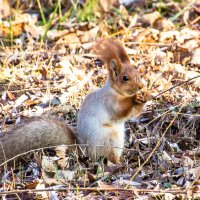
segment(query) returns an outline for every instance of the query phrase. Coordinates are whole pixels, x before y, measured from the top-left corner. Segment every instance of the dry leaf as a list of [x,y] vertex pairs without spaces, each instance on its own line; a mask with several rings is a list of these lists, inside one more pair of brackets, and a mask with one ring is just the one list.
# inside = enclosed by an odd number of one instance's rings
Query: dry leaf
[[[82,44],[83,49],[88,50],[90,50],[95,43],[93,42],[90,42]],[[84,59],[84,58],[83,57],[83,59]]]
[[37,100],[27,100],[24,102],[24,106],[31,106],[36,105],[41,101]]
[[56,40],[60,38],[65,36],[65,35],[69,34],[69,30],[68,29],[64,30],[60,30],[54,29],[53,30],[49,30],[47,34],[47,37],[51,40]]
[[17,99],[16,100],[14,106],[15,108],[19,106],[23,103],[28,99],[28,96],[24,94],[22,95]]
[[162,155],[163,160],[168,161],[172,161],[172,158],[168,155],[166,151],[164,151],[163,150]]
[[54,174],[57,170],[57,166],[55,162],[56,161],[59,159],[56,157],[54,157],[42,156],[42,169],[46,172],[54,172]]
[[155,22],[156,21],[160,18],[161,18],[161,16],[159,12],[157,11],[154,12],[146,14],[143,15],[140,20],[142,20],[143,23],[146,23],[150,25],[151,27]]
[[195,179],[200,176],[200,166],[196,166],[198,167],[192,168],[190,169],[190,173],[192,176],[193,180],[197,180]]
[[64,145],[62,145],[60,146],[55,149],[56,153],[56,154],[58,157],[59,158],[57,162],[58,166],[62,167],[61,168],[61,169],[65,169],[63,168],[66,167],[67,164],[66,159],[66,153],[68,149],[69,148]]
[[[40,190],[41,188],[41,190],[46,188],[44,182],[42,180],[38,180],[38,183],[35,189],[38,190]],[[47,199],[48,198],[48,194],[45,190],[44,192],[37,192],[38,199],[40,197],[41,198],[42,196],[43,199]]]
[[141,187],[142,183],[141,183],[134,181],[127,180],[123,179],[117,179],[117,180],[113,182],[114,187],[115,186],[119,186],[117,187],[122,186],[126,186],[127,184],[134,187],[139,188]]
[[163,18],[159,18],[153,23],[153,27],[159,30],[167,31],[172,30],[175,28],[174,24],[169,20],[166,19],[162,17]]
[[24,28],[26,32],[30,34],[33,38],[38,39],[39,39],[39,37],[44,35],[45,31],[44,27],[40,26],[39,27],[37,26],[33,23],[27,23],[29,24],[25,24]]
[[98,186],[102,189],[106,188],[104,189],[109,188],[118,188],[118,186],[115,186],[109,185],[101,181],[98,181]]
[[62,159],[66,157],[66,153],[68,149],[68,147],[64,145],[60,145],[60,146],[55,148],[56,154],[58,157]]
[[64,44],[68,45],[70,49],[75,49],[81,46],[81,43],[76,33],[71,33],[69,34],[64,36],[59,39],[56,43],[56,45],[60,44]]
[[26,185],[25,188],[28,189],[35,189],[39,182],[38,181],[38,180],[35,181]]
[[67,93],[62,93],[64,94],[60,95],[59,99],[61,103],[61,104],[65,104],[70,97],[78,93],[84,88],[85,88],[85,84],[89,83],[91,82],[91,78],[93,73],[93,71],[92,71],[88,73],[87,76],[78,82],[77,85],[69,87],[67,90]]
[[60,179],[61,178],[62,179],[63,177],[65,181],[68,180],[66,181],[71,181],[75,179],[77,172],[79,169],[74,169],[76,170],[59,170],[57,171],[58,173],[57,172],[56,177]]
[[190,62],[192,64],[199,65],[200,67],[200,48],[197,48],[192,52],[192,56]]
[[15,100],[15,96],[9,91],[7,91],[7,95],[10,101],[14,101]]
[[160,33],[160,42],[169,42],[175,40],[173,39],[178,39],[180,36],[180,32],[176,30],[172,30],[170,31],[165,31]]
[[182,158],[183,166],[187,167],[188,166],[193,167],[194,163],[194,162],[191,158],[187,156],[183,156]]
[[8,37],[12,34],[15,38],[16,37],[22,34],[22,32],[24,29],[24,22],[20,22],[22,21],[18,22],[12,22],[12,30],[9,22],[5,22],[1,23],[0,21],[0,36],[7,37]]
[[95,28],[88,30],[90,31],[79,32],[80,38],[81,43],[87,43],[92,41],[97,38],[98,30],[99,32],[99,27],[97,26],[98,27],[93,27]]
[[38,70],[41,74],[42,76],[42,80],[47,80],[47,74],[48,74],[47,70],[44,66],[40,66]]
[[2,19],[9,16],[11,12],[11,7],[10,9],[9,1],[7,0],[0,0],[0,19]]

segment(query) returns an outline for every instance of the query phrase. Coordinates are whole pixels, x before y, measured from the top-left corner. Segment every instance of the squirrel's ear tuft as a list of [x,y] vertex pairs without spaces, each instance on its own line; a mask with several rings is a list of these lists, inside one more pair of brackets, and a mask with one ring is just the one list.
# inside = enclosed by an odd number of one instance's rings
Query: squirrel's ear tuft
[[117,68],[117,64],[115,60],[114,59],[110,61],[110,70],[112,71],[113,77],[117,77],[118,75]]
[[110,74],[114,79],[117,78],[120,72],[120,68],[119,63],[116,63],[118,62],[114,59],[113,58],[110,62],[110,66],[109,67],[110,69],[109,70],[111,74]]
[[123,46],[119,41],[111,39],[100,39],[93,47],[93,52],[97,54],[97,57],[101,60],[108,66],[110,65],[111,61],[111,60],[115,60],[117,64],[120,63],[129,63],[130,61],[130,60]]

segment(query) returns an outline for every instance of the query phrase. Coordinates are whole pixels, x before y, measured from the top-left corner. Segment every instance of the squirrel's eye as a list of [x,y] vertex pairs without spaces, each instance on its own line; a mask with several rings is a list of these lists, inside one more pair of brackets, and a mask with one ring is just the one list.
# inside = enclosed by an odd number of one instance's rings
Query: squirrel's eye
[[123,81],[126,81],[124,82],[129,81],[129,77],[125,75],[123,77]]

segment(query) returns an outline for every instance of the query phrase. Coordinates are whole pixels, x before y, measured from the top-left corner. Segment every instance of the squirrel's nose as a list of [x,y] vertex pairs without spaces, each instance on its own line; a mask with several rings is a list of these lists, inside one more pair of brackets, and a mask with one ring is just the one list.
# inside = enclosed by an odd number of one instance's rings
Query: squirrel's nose
[[144,86],[145,85],[141,82],[139,83],[138,84],[138,89],[142,89]]

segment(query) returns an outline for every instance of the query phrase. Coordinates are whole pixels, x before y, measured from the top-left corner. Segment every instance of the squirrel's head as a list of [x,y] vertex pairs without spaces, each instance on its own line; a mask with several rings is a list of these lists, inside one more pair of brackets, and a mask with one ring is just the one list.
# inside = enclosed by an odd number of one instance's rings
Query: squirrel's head
[[110,62],[108,68],[109,66],[108,72],[109,70],[109,77],[112,88],[119,93],[125,96],[133,96],[136,92],[144,87],[144,86],[140,77],[140,75],[136,69],[129,63],[122,63],[114,59],[113,58]]
[[93,49],[99,58],[101,60],[106,64],[109,74],[108,78],[110,82],[113,89],[119,93],[125,96],[133,96],[138,90],[142,89],[144,85],[143,84],[141,80],[139,72],[131,65],[129,57],[121,43],[116,40],[108,39],[106,40],[101,40],[97,43]]

